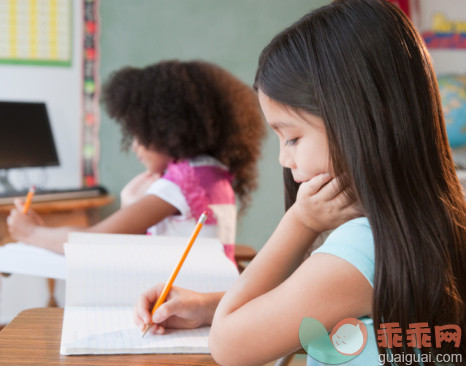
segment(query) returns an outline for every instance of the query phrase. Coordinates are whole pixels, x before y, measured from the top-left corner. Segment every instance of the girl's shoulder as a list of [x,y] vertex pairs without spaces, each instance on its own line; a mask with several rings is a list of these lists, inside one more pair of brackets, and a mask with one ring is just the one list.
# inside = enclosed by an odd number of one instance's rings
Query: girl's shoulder
[[230,169],[225,165],[223,164],[212,156],[205,155],[201,155],[194,158],[188,159],[185,161],[192,167],[208,167],[217,168],[228,171]]
[[152,184],[147,193],[156,195],[176,207],[184,218],[199,217],[203,211],[210,212],[207,223],[212,223],[215,221],[210,206],[217,204],[222,204],[235,205],[235,195],[231,184],[232,178],[226,166],[222,164],[212,157],[208,156],[200,156],[193,159],[183,160],[169,164],[165,173],[161,178]]
[[182,160],[178,162],[169,164],[165,173],[162,178],[166,179],[178,184],[182,184],[187,181],[198,181],[202,184],[208,183],[209,180],[227,179],[231,181],[232,179],[227,166],[226,166],[214,158],[209,156],[201,156],[191,159]]
[[373,287],[374,282],[375,268],[375,255],[373,235],[368,219],[364,217],[348,221],[334,230],[320,247],[311,253],[311,255],[318,253],[325,253],[337,256],[347,261],[357,267],[369,281]]

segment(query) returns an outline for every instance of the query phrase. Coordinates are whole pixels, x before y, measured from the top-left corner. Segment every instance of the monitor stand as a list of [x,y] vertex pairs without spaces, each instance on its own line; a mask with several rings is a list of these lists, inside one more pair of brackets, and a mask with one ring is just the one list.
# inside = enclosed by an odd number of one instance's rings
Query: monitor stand
[[1,171],[0,169],[0,191],[2,192],[6,192],[17,191],[11,183],[8,176],[9,176],[8,172],[10,172],[6,169],[2,169]]

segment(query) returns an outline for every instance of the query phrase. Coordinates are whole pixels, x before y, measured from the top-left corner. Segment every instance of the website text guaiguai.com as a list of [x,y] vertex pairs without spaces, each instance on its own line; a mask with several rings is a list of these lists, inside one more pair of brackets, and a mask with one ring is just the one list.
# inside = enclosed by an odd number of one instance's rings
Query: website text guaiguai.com
[[434,362],[441,365],[450,363],[457,364],[463,364],[463,355],[459,353],[457,354],[438,354],[434,355],[430,353],[426,354],[409,354],[401,353],[399,354],[379,354],[378,359],[378,366],[390,365],[394,364],[403,363],[408,366],[417,363],[421,362],[426,363],[430,363]]

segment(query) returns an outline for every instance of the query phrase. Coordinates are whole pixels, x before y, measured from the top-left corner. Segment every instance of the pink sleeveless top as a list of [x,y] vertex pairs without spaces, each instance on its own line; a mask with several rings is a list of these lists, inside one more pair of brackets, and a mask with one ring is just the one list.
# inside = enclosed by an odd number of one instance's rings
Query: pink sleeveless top
[[154,235],[190,236],[195,228],[198,219],[204,210],[208,212],[208,218],[198,237],[217,237],[224,246],[225,253],[234,263],[234,247],[236,232],[236,212],[235,195],[231,184],[232,178],[228,168],[210,156],[200,156],[196,158],[169,164],[164,175],[150,186],[147,193],[155,195],[177,208],[180,214],[168,217],[148,229],[146,233]]

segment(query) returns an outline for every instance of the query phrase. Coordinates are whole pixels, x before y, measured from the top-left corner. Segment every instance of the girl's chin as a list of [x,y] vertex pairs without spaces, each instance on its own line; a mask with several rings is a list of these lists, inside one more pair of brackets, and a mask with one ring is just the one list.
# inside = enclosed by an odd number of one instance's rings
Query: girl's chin
[[298,184],[304,183],[305,182],[309,180],[310,179],[306,179],[301,177],[293,177],[293,180]]

